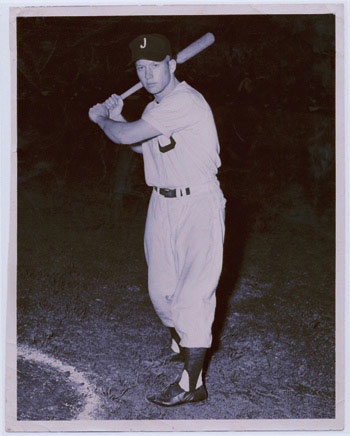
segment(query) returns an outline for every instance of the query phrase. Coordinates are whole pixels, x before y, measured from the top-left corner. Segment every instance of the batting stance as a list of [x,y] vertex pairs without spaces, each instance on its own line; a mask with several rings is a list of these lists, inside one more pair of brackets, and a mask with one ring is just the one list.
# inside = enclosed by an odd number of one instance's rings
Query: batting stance
[[[153,188],[148,211],[144,240],[148,272],[149,294],[155,309],[164,325],[169,328],[172,340],[172,350],[184,359],[184,368],[178,379],[163,391],[148,397],[149,401],[162,406],[174,406],[185,403],[203,401],[209,396],[203,383],[202,371],[206,350],[211,347],[212,337],[211,331],[216,303],[215,293],[222,267],[224,231],[224,217],[225,201],[216,176],[220,163],[218,137],[211,109],[202,95],[185,82],[179,82],[175,76],[176,62],[172,57],[170,43],[163,35],[147,34],[136,38],[129,44],[138,76],[145,89],[154,96],[154,100],[147,105],[140,119],[134,122],[127,122],[122,115],[123,100],[114,94],[102,104],[94,105],[89,112],[90,119],[98,125],[112,141],[118,144],[130,144],[134,150],[143,154],[146,183]],[[132,145],[139,142],[143,145]]]

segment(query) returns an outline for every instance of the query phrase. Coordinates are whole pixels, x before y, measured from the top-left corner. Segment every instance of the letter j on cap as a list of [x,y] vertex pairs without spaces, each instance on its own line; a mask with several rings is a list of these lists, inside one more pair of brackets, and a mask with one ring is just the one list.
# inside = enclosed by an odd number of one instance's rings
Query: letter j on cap
[[145,48],[147,44],[147,41],[145,37],[143,39],[143,44],[140,44],[140,48]]

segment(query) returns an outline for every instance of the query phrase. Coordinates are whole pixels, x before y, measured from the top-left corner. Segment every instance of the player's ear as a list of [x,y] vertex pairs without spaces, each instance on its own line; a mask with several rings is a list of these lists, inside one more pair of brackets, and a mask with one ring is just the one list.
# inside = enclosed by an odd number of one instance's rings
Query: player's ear
[[176,69],[176,66],[177,64],[175,59],[171,59],[169,62],[169,66],[171,74],[172,73],[174,73]]

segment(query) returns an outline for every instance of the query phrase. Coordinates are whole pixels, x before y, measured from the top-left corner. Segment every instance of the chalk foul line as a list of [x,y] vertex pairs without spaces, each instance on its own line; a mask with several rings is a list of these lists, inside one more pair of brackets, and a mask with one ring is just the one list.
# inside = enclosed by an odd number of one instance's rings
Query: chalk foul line
[[66,374],[69,372],[69,380],[75,384],[77,391],[85,397],[85,404],[84,409],[73,419],[80,420],[94,420],[94,414],[97,410],[100,402],[99,398],[95,393],[95,388],[87,379],[84,374],[76,370],[73,366],[64,364],[59,360],[48,355],[36,349],[22,345],[18,345],[17,350],[17,357],[21,357],[25,359],[50,366],[58,371]]

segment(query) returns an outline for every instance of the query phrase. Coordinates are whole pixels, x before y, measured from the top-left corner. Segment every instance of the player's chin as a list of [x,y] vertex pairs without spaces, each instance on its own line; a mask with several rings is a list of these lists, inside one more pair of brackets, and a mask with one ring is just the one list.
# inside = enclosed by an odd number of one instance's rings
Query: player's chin
[[160,89],[159,91],[159,85],[155,83],[156,84],[148,84],[144,85],[145,89],[150,93],[152,94],[156,94],[159,93]]

